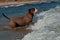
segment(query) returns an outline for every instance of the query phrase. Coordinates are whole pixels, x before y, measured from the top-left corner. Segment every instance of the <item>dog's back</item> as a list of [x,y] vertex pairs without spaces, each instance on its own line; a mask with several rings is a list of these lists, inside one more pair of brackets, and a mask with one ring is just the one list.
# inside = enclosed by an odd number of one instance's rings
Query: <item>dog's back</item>
[[18,24],[21,25],[28,25],[32,20],[33,19],[31,15],[27,13],[28,14],[23,17],[14,18],[11,20]]

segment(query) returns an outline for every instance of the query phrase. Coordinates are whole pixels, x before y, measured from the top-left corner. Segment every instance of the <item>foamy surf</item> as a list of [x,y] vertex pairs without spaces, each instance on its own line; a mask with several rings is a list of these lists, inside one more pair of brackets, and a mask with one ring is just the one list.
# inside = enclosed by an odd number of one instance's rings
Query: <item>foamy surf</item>
[[[35,25],[30,27],[32,28],[31,29],[35,30],[33,32],[26,35],[22,40],[60,40],[60,6],[56,6],[56,7],[47,11],[41,13],[36,16],[37,18],[38,16],[38,20],[36,24],[35,22]],[[40,20],[40,16],[43,16],[42,20],[41,18]]]
[[17,6],[21,6],[25,4],[18,4],[20,5],[15,5]]
[[8,8],[10,6],[5,6],[3,7]]

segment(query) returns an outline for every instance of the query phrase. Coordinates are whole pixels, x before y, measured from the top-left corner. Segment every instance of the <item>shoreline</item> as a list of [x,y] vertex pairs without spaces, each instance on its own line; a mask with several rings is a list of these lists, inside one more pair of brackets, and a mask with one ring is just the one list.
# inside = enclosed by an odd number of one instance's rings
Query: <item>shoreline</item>
[[0,6],[4,6],[13,5],[25,4],[36,3],[40,2],[39,3],[41,2],[39,1],[29,1],[25,2],[10,2],[0,3]]

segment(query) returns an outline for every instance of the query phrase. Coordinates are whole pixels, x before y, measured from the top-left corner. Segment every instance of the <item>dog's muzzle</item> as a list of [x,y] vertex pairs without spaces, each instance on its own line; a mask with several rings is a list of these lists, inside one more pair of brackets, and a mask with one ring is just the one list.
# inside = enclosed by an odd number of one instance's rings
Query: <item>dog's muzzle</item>
[[35,8],[35,13],[39,12],[37,11],[39,10]]

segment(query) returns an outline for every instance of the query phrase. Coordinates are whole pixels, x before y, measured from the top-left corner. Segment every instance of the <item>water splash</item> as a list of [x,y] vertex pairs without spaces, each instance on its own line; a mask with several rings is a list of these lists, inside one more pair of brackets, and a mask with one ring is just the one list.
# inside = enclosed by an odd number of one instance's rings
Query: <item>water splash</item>
[[[26,35],[22,40],[60,40],[60,6],[56,6],[56,7],[47,11],[41,13],[37,15],[38,19],[37,24],[36,22],[34,26],[32,26],[33,31],[34,30],[33,32]],[[40,19],[41,14],[42,15],[45,17],[42,19]]]

